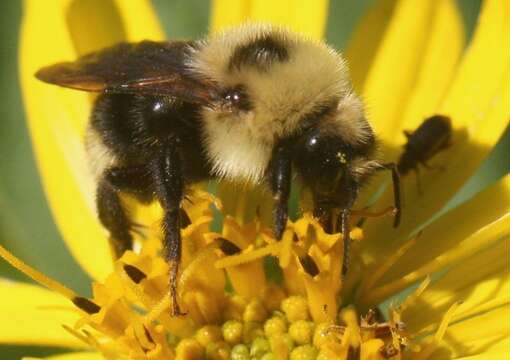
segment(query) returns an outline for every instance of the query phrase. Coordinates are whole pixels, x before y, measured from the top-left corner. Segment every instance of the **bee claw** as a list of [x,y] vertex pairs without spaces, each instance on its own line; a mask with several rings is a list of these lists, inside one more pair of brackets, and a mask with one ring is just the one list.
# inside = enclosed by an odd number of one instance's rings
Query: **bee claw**
[[171,316],[174,317],[180,317],[185,316],[189,313],[181,311],[179,307],[178,306],[176,307],[172,307]]
[[177,295],[175,294],[170,294],[171,298],[172,305],[171,308],[171,314],[169,314],[173,317],[177,317],[186,316],[187,314],[187,312],[182,312],[180,308],[177,299]]

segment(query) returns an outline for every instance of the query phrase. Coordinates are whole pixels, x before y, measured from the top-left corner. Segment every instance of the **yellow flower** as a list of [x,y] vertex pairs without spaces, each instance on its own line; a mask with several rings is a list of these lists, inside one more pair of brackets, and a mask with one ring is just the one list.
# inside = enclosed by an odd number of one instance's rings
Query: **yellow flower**
[[[443,208],[485,158],[504,130],[510,117],[510,47],[505,45],[510,37],[510,3],[505,0],[485,0],[475,34],[464,52],[464,29],[455,1],[379,0],[359,25],[346,52],[355,86],[366,98],[370,120],[381,141],[386,158],[396,160],[404,140],[402,129],[415,129],[425,117],[438,113],[451,117],[454,132],[451,147],[434,157],[433,163],[444,164],[445,170],[423,172],[421,194],[410,177],[403,178],[405,205],[401,227],[393,229],[387,216],[367,220],[362,229],[354,227],[350,272],[342,278],[343,239],[341,234],[326,234],[309,213],[288,224],[281,241],[277,242],[259,218],[241,222],[241,216],[225,217],[221,233],[211,232],[212,205],[221,210],[220,201],[194,187],[183,207],[191,222],[182,232],[183,244],[182,272],[179,279],[179,293],[186,316],[171,318],[167,286],[168,266],[160,256],[159,226],[160,208],[156,205],[136,210],[136,221],[145,224],[137,241],[143,245],[112,263],[105,234],[93,212],[93,183],[84,169],[82,138],[91,106],[90,95],[39,84],[32,75],[39,68],[121,40],[162,39],[162,33],[147,0],[85,2],[62,0],[49,3],[27,0],[22,31],[21,76],[30,129],[47,196],[59,227],[73,255],[94,280],[90,300],[36,271],[0,247],[0,256],[53,292],[38,286],[0,281],[0,291],[4,312],[9,314],[0,328],[0,342],[62,346],[80,350],[54,359],[229,359],[348,359],[452,359],[507,359],[510,354],[510,325],[504,320],[510,316],[509,271],[505,255],[510,251],[510,179],[509,175],[450,211]],[[217,0],[213,2],[212,30],[253,18],[282,23],[319,39],[323,34],[328,2],[322,1],[286,2]],[[358,206],[368,205],[383,180],[377,179],[360,198]],[[377,199],[377,207],[391,203],[389,190]],[[91,30],[85,34],[75,31],[80,23]]]

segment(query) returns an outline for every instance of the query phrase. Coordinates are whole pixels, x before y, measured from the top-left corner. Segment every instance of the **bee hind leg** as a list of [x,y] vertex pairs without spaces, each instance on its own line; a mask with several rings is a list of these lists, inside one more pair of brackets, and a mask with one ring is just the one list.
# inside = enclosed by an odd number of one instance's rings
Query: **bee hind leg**
[[184,185],[181,170],[181,160],[175,147],[169,146],[162,150],[155,160],[151,163],[151,167],[154,185],[154,190],[159,200],[164,211],[163,226],[164,239],[163,237],[164,256],[170,265],[170,276],[169,283],[172,306],[171,312],[172,316],[186,315],[180,309],[177,298],[178,297],[177,280],[180,258],[181,260],[181,227],[180,204],[183,198],[183,191]]
[[131,250],[133,245],[133,240],[131,232],[136,232],[143,236],[142,231],[142,226],[131,221],[122,205],[119,195],[120,192],[127,192],[135,195],[140,201],[145,202],[149,201],[152,193],[150,181],[148,179],[148,171],[146,167],[142,166],[132,166],[128,167],[114,167],[106,169],[98,185],[96,196],[97,209],[100,221],[110,233],[110,240],[115,257],[119,259],[126,250]]
[[96,201],[99,220],[110,233],[110,241],[115,258],[120,258],[125,251],[132,249],[133,243],[133,239],[130,230],[130,222],[123,208],[118,194],[119,190],[113,186],[104,177],[98,184],[96,196]]

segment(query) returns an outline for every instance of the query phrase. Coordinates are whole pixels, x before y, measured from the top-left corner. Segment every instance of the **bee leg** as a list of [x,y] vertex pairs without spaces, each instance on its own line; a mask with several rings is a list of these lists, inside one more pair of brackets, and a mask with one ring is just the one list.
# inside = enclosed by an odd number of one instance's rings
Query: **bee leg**
[[342,274],[344,277],[347,273],[349,268],[350,262],[350,249],[351,245],[350,232],[350,222],[349,224],[350,209],[342,209],[340,216],[341,225],[341,229],[343,236],[343,253]]
[[359,185],[348,175],[344,184],[348,194],[343,203],[340,212],[340,228],[343,235],[343,251],[342,274],[345,277],[349,269],[351,254],[350,221],[351,210],[357,198],[359,191]]
[[[393,163],[386,163],[382,165],[382,169],[391,170],[393,190],[395,212],[394,213],[394,218],[393,227],[395,228],[399,226],[401,219],[402,212],[401,197],[400,175],[399,173],[397,164]],[[420,179],[417,177],[418,181]],[[418,177],[418,172],[417,175]]]
[[133,241],[132,236],[129,231],[130,227],[130,222],[122,206],[118,195],[119,189],[115,187],[104,177],[99,181],[96,196],[96,202],[99,219],[103,225],[110,233],[110,239],[115,257],[120,258],[125,251],[132,249]]
[[178,269],[181,256],[181,249],[180,204],[183,197],[183,191],[184,185],[181,172],[181,161],[177,149],[173,146],[168,146],[161,150],[161,151],[151,165],[154,184],[154,190],[156,195],[159,200],[164,211],[163,226],[164,239],[163,240],[164,255],[170,266],[170,277],[169,282],[170,294],[172,301],[172,316],[185,315],[180,310],[177,299],[177,281]]
[[281,239],[287,223],[288,215],[288,203],[291,185],[291,155],[289,149],[285,142],[281,142],[274,148],[269,167],[269,181],[275,203],[273,212],[274,232],[276,238]]
[[126,250],[132,249],[133,241],[131,231],[137,231],[136,225],[128,217],[122,206],[118,193],[122,191],[134,193],[139,198],[147,200],[148,195],[142,192],[151,194],[149,190],[150,183],[147,178],[147,168],[140,166],[132,167],[114,167],[106,170],[103,175],[98,185],[96,197],[97,208],[100,221],[110,233],[112,246],[115,257],[119,259]]
[[135,195],[137,199],[143,202],[147,202],[153,199],[149,171],[146,166],[131,166],[129,167],[113,167],[106,171],[104,178],[108,181],[109,184],[120,191],[124,191]]
[[319,222],[323,228],[325,232],[329,234],[333,234],[336,226],[334,219],[333,213],[333,209],[319,205],[316,204],[313,211],[313,215]]
[[358,191],[358,187],[354,184],[346,184],[348,191],[348,195],[346,203],[342,204],[340,211],[339,217],[335,217],[335,209],[316,203],[314,210],[314,217],[317,218],[326,233],[332,234],[339,230],[343,235],[343,253],[342,272],[342,276],[346,275],[348,271],[350,262],[350,250],[351,246],[350,229],[350,221],[351,209],[357,197]]

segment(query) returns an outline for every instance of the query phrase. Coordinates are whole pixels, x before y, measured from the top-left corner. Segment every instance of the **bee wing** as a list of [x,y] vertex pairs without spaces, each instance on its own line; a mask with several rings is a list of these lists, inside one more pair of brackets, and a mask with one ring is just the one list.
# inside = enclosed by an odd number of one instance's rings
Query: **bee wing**
[[216,85],[210,81],[193,75],[186,62],[197,43],[189,41],[163,42],[143,41],[138,43],[120,43],[111,47],[86,55],[73,62],[65,62],[52,65],[40,69],[35,75],[38,79],[48,83],[79,90],[94,92],[131,93],[173,96],[186,101],[207,104],[216,98],[218,91]]

